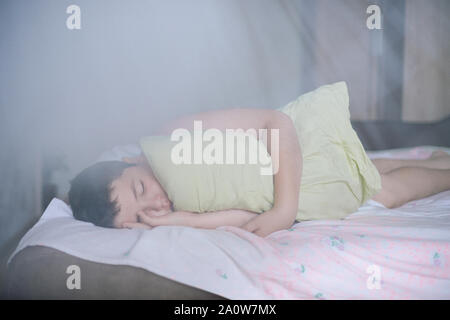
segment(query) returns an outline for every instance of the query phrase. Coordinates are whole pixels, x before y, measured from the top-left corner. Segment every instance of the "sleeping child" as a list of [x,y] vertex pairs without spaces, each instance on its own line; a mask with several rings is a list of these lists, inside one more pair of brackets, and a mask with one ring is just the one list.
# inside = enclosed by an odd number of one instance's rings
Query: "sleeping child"
[[[420,160],[384,159],[369,159],[350,122],[348,90],[344,81],[323,86],[278,109],[231,109],[210,111],[180,118],[163,127],[157,135],[141,139],[142,154],[135,158],[125,158],[121,161],[106,161],[97,163],[85,169],[72,180],[69,195],[69,202],[75,218],[103,227],[118,228],[149,228],[165,225],[177,225],[213,229],[220,226],[236,226],[263,237],[277,231],[289,228],[296,221],[323,219],[342,219],[354,212],[370,198],[389,208],[395,208],[407,202],[425,197],[450,189],[450,155],[442,151],[436,151],[427,159]],[[174,151],[179,145],[174,140],[174,133],[193,132],[196,123],[201,123],[204,130],[215,129],[209,136],[210,142],[229,130],[241,130],[245,132],[256,132],[262,130],[268,133],[263,140],[258,139],[260,155],[266,153],[270,159],[271,175],[261,174],[261,164],[225,164],[219,161],[211,161],[179,164],[174,161]],[[212,155],[221,154],[223,141]],[[182,156],[191,153],[184,150]],[[256,152],[254,148],[246,152]]]

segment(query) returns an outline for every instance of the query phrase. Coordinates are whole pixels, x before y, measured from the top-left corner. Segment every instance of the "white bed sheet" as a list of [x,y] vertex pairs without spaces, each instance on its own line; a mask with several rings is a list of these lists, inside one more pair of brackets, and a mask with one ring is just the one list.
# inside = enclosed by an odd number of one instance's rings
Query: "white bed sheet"
[[[106,229],[75,220],[69,207],[57,198],[52,201],[37,224],[24,236],[10,259],[18,252],[28,246],[38,245],[50,247],[80,258],[99,263],[136,266],[173,280],[217,294],[230,299],[450,299],[450,190],[427,198],[411,202],[397,209],[388,209],[371,199],[357,211],[343,220],[308,221],[296,224],[290,229],[276,232],[265,238],[261,238],[238,228],[224,227],[208,230],[177,226],[158,227],[151,230]],[[368,152],[370,158],[390,157],[395,158],[425,158],[434,150],[441,149],[450,153],[450,149],[425,146],[414,148]],[[130,145],[115,148],[101,156],[99,160],[111,160],[140,153],[137,145]]]

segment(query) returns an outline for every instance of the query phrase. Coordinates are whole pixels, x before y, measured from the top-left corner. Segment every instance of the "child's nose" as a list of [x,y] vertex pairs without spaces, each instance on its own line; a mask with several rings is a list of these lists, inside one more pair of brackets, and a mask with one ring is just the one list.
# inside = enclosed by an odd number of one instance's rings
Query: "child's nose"
[[165,197],[161,196],[160,195],[159,200],[160,209],[169,209],[170,207],[170,202]]
[[162,196],[161,198],[162,198],[163,205],[166,206],[170,206],[170,201],[166,198]]

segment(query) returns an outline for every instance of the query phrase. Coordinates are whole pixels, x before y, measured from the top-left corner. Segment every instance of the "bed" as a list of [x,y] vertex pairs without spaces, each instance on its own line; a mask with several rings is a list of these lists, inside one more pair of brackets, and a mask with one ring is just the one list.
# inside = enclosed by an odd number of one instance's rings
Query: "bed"
[[[389,209],[371,199],[344,220],[308,221],[294,224],[290,229],[276,232],[264,239],[234,227],[222,227],[215,230],[204,230],[178,226],[155,228],[151,230],[115,230],[99,228],[87,223],[74,220],[69,207],[60,199],[53,199],[39,221],[23,238],[9,260],[8,298],[77,299],[262,299],[450,299],[450,190],[424,199],[410,202],[399,208]],[[394,149],[368,152],[370,158],[425,158],[434,150],[441,149],[450,153],[450,148],[423,146],[414,148]],[[132,155],[139,151],[136,145],[115,148],[101,156],[99,160],[115,159]],[[74,265],[80,267],[81,289],[69,289],[67,283],[70,273],[67,268]]]

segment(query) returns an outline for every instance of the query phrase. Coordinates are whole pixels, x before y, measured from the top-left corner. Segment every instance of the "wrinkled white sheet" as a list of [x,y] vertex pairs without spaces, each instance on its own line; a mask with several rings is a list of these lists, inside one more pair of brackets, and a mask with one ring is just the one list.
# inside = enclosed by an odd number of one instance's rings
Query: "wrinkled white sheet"
[[[37,224],[25,235],[10,259],[19,251],[28,246],[39,245],[50,247],[83,259],[101,263],[136,266],[173,280],[217,294],[230,299],[450,299],[450,190],[424,199],[410,202],[399,208],[387,209],[371,199],[356,212],[343,220],[308,221],[296,224],[290,229],[276,232],[263,239],[236,227],[222,227],[215,230],[208,230],[177,226],[173,227],[159,227],[149,230],[106,229],[73,219],[70,207],[56,198],[52,201]],[[367,152],[371,158],[387,157],[398,158],[425,158],[435,147]],[[131,155],[138,151],[133,145],[122,149],[116,149],[100,158],[103,160]]]

